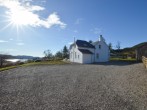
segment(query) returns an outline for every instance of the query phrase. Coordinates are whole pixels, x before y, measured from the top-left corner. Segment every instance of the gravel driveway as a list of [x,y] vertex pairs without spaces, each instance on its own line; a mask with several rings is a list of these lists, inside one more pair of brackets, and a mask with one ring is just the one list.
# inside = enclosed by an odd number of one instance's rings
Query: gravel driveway
[[22,67],[6,71],[0,72],[0,110],[147,110],[147,70],[144,68],[142,63],[135,64],[119,63],[110,62],[108,63],[92,64],[87,65],[73,64],[66,65],[42,66],[36,66]]

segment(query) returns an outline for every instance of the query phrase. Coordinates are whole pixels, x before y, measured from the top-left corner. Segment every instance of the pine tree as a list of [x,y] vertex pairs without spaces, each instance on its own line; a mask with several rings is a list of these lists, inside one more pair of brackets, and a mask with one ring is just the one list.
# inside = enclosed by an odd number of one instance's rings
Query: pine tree
[[66,46],[66,44],[63,49],[63,58],[69,58],[69,55],[68,50]]

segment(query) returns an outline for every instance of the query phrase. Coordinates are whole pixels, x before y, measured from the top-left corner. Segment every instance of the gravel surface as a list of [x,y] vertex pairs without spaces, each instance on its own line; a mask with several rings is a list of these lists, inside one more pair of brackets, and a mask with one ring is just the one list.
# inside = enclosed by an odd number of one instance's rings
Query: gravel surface
[[22,67],[0,72],[0,110],[147,110],[147,70],[144,68],[142,63],[134,64],[120,63],[112,62],[107,63],[103,63],[87,65],[73,64],[66,65],[42,66],[36,66]]

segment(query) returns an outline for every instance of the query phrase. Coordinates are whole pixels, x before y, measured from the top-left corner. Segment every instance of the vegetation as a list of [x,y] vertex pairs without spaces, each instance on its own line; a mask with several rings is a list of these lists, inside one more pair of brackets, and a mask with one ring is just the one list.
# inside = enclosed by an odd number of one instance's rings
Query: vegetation
[[56,65],[69,64],[66,62],[64,62],[60,60],[54,60],[50,61],[46,61],[36,62],[27,63],[20,66],[26,66],[39,65]]
[[54,56],[53,55],[50,50],[46,50],[43,52],[46,59],[50,59]]
[[15,68],[19,67],[17,66],[8,66],[10,67],[6,67],[0,68],[0,71],[3,71]]
[[43,52],[44,56],[44,59],[47,60],[54,60],[52,59],[57,60],[59,60],[67,58],[68,60],[69,56],[69,51],[66,45],[62,48],[64,49],[60,51],[57,51],[55,55],[52,54],[50,50],[47,50]]
[[3,67],[4,64],[6,59],[7,59],[11,56],[10,55],[4,54],[0,54],[0,67]]
[[116,45],[117,50],[120,50],[121,46],[119,40]]
[[[147,42],[143,42],[143,43],[138,44],[132,47],[122,49],[118,50],[121,52],[119,53],[126,54],[134,54],[136,49],[141,46],[147,43]],[[113,52],[117,52],[117,50],[113,50]]]
[[31,62],[19,65],[6,67],[0,68],[0,71],[3,71],[15,68],[20,67],[30,66],[37,65],[58,65],[69,64],[66,62],[64,62],[60,60],[54,60],[50,61],[46,61],[36,62]]
[[94,42],[92,40],[88,40],[90,41],[88,42],[92,44]]
[[28,62],[24,64],[21,62],[12,63],[12,64],[9,62],[6,63],[8,64],[2,65],[5,63],[5,59],[10,58],[12,57],[8,57],[11,55],[6,55],[0,54],[0,71],[2,71],[18,67],[23,66],[38,65],[48,65],[63,64],[67,64],[67,62],[60,61],[66,58],[69,58],[69,51],[67,47],[68,46],[64,46],[62,51],[58,51],[55,55],[52,54],[50,50],[46,50],[43,52],[44,56],[44,57],[43,59],[29,60],[28,61]]
[[116,50],[114,49],[110,50],[111,54],[112,55],[114,55],[112,57],[122,58],[125,59],[130,58],[135,59],[136,57],[136,55],[135,50],[140,47],[144,45],[145,44],[147,44],[147,42],[144,42],[136,45],[132,47],[121,49],[120,50],[120,45],[118,41],[117,45],[117,49]]
[[108,45],[110,52],[112,49],[112,43],[109,43]]
[[119,58],[110,58],[110,61],[115,61],[122,62],[135,63],[137,62],[135,58],[125,58],[127,59]]
[[55,58],[58,59],[62,59],[63,58],[63,54],[62,51],[58,51],[55,55]]
[[69,58],[69,51],[66,46],[64,46],[63,51],[63,58]]

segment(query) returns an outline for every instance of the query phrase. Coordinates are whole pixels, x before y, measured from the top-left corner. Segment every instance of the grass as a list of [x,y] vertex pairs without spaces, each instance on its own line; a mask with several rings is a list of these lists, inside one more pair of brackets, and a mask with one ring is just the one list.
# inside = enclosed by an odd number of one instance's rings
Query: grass
[[53,61],[49,61],[39,62],[35,62],[27,63],[20,65],[12,66],[0,68],[0,71],[3,71],[15,68],[20,67],[30,66],[37,65],[59,65],[68,64],[68,62],[64,62],[59,60],[55,61],[57,60]]
[[125,59],[121,58],[110,58],[110,61],[118,61],[131,62],[136,62],[136,59],[134,58],[129,58]]
[[19,67],[17,66],[8,66],[10,67],[6,67],[0,68],[0,71],[3,71],[15,68]]
[[35,62],[27,63],[20,66],[25,66],[38,65],[58,65],[69,64],[67,62],[59,61],[55,61],[57,60],[53,61],[49,61],[39,62]]

